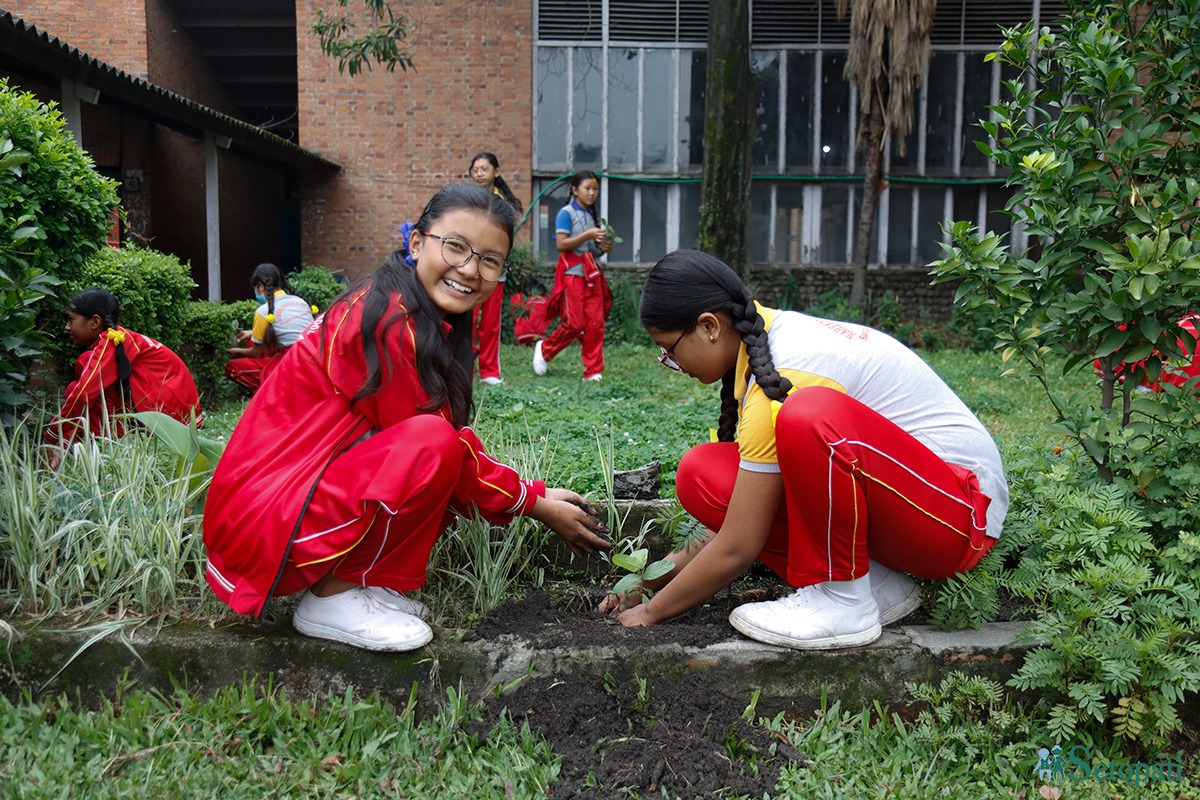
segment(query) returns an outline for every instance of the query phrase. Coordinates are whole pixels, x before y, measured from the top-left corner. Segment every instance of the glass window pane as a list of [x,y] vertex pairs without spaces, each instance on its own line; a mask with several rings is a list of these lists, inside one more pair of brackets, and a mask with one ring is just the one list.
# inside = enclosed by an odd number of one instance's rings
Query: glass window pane
[[641,234],[640,249],[637,255],[637,261],[644,263],[654,263],[666,255],[666,220],[667,186],[663,184],[641,184]]
[[1011,188],[1000,186],[986,186],[987,196],[987,206],[988,210],[985,228],[999,235],[1010,233],[1012,226],[1012,217],[1003,210],[1011,198],[1013,192]]
[[966,186],[956,186],[952,188],[953,198],[953,220],[958,221],[967,221],[974,226],[979,226],[980,222],[978,214],[981,186]]
[[573,139],[571,152],[573,169],[601,169],[602,143],[603,64],[601,50],[597,48],[577,48],[574,53],[573,98]]
[[919,89],[914,92],[912,110],[912,126],[908,134],[903,141],[904,147],[900,147],[900,140],[894,138],[891,144],[890,165],[890,172],[894,174],[915,174],[918,160],[919,134],[921,123],[920,115],[921,109],[921,96]]
[[821,98],[821,166],[823,171],[836,172],[843,171],[848,167],[851,143],[849,135],[851,114],[856,110],[851,106],[850,83],[843,76],[846,54],[842,52],[828,52],[823,54],[823,64]]
[[694,168],[698,171],[703,165],[703,144],[706,86],[706,53],[702,51],[681,52],[680,89],[680,163],[681,169]]
[[798,182],[787,182],[776,185],[776,242],[774,259],[775,263],[798,264],[803,260],[803,229],[804,185]]
[[779,52],[757,51],[752,54],[751,67],[756,97],[756,132],[753,150],[753,164],[772,172],[778,170],[779,80]]
[[680,185],[680,222],[679,247],[685,249],[696,249],[698,245],[699,212],[700,200],[700,182],[690,182]]
[[993,74],[993,64],[984,64],[982,53],[965,53],[963,104],[964,105],[961,149],[963,172],[977,175],[986,172],[988,160],[975,144],[975,140],[986,139],[987,134],[979,126],[980,120],[988,119],[991,113],[986,106],[991,105]]
[[637,184],[630,181],[609,179],[607,185],[607,213],[604,217],[624,241],[615,245],[609,255],[609,262],[634,262],[634,197]]
[[851,207],[850,203],[851,193],[848,186],[826,185],[821,187],[821,205],[820,214],[821,222],[818,263],[825,264],[848,264],[847,242],[850,222],[848,218]]
[[541,169],[562,171],[567,168],[566,132],[567,128],[567,51],[562,48],[539,48],[536,84],[538,161],[536,168]]
[[956,101],[958,72],[956,53],[935,52],[931,54],[928,76],[928,86],[929,98],[926,123],[926,168],[944,172],[952,165],[953,147],[953,137],[957,115]]
[[[540,256],[538,263],[551,266],[557,262],[558,254],[555,243],[555,222],[558,212],[569,200],[569,181],[560,181],[548,192],[541,194],[537,202],[537,208],[533,215],[535,221],[534,240],[536,249]],[[539,194],[552,181],[544,180],[538,182],[535,188]]]
[[945,217],[945,204],[946,190],[942,187],[924,187],[919,190],[919,224],[917,244],[918,263],[925,264],[943,257],[944,253],[939,245],[943,239],[942,227],[947,221]]
[[814,111],[814,85],[815,54],[792,51],[787,54],[787,81],[785,145],[785,172],[810,171],[812,166],[812,143]]
[[751,263],[766,263],[771,260],[769,251],[770,239],[771,197],[772,184],[765,181],[753,181],[751,189],[751,213],[749,237],[749,256]]
[[613,48],[609,54],[608,168],[615,170],[637,170],[637,135],[638,73],[639,59],[637,50]]
[[908,265],[913,262],[912,249],[913,216],[912,212],[913,190],[892,184],[887,190],[887,199],[889,207],[888,229],[887,264],[901,266]]
[[[673,124],[675,109],[671,100],[674,75],[674,53],[668,50],[646,50],[644,54],[643,141],[643,170],[652,172],[673,171],[674,167],[671,149]],[[636,109],[630,109],[630,113],[636,113]]]

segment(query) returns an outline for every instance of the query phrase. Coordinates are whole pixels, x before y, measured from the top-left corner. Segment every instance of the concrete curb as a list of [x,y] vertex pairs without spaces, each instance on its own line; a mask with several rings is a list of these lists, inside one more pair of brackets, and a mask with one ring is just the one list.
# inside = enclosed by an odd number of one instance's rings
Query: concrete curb
[[703,672],[732,699],[745,702],[758,689],[760,714],[816,706],[824,693],[850,707],[903,701],[906,681],[938,681],[954,670],[1004,681],[1018,668],[1029,645],[1017,642],[1023,623],[992,623],[974,631],[940,632],[925,626],[895,626],[871,646],[839,651],[804,652],[760,644],[736,636],[702,647],[617,641],[603,646],[542,648],[513,636],[466,642],[461,631],[440,629],[431,645],[407,654],[374,653],[301,636],[285,624],[262,622],[211,626],[183,622],[155,630],[145,627],[128,636],[128,644],[113,636],[94,643],[72,659],[87,637],[43,630],[18,631],[20,637],[9,643],[0,638],[0,687],[13,699],[26,690],[35,696],[66,694],[89,702],[114,695],[122,684],[170,693],[175,682],[196,696],[210,696],[221,688],[253,675],[285,688],[294,696],[342,694],[351,686],[361,693],[377,693],[401,705],[416,681],[423,703],[444,696],[444,687],[460,685],[474,698],[528,676],[563,676],[600,680],[608,673],[621,680],[636,677],[677,682]]

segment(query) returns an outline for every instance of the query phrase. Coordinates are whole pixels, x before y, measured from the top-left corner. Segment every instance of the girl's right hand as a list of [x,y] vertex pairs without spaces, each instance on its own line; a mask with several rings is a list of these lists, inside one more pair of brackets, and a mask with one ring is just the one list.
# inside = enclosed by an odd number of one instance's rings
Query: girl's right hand
[[626,610],[642,603],[642,596],[639,588],[635,588],[619,594],[610,593],[598,604],[596,611],[602,614],[614,616]]

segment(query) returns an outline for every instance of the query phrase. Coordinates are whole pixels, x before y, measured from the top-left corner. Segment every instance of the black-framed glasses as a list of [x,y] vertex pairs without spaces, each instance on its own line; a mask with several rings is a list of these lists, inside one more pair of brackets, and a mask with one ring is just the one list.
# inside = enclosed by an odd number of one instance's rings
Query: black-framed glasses
[[478,258],[477,274],[483,280],[489,282],[502,282],[506,280],[507,260],[495,253],[480,253],[474,250],[464,241],[458,238],[441,236],[424,231],[422,235],[436,239],[440,241],[442,259],[450,266],[455,268],[464,266],[474,257]]
[[660,345],[661,354],[657,357],[660,364],[670,369],[681,372],[681,368],[674,354],[674,350],[685,335],[689,332],[684,330],[677,338],[670,348],[662,348]]

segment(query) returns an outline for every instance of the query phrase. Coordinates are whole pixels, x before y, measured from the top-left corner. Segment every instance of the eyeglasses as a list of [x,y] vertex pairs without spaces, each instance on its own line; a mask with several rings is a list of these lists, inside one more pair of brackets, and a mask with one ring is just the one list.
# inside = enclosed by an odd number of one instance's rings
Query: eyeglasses
[[658,357],[659,364],[676,371],[681,371],[681,368],[674,354],[675,349],[685,335],[689,332],[684,330],[677,338],[670,348],[663,348],[660,346],[661,353]]
[[441,244],[441,256],[448,265],[455,268],[465,266],[474,256],[479,259],[477,274],[483,280],[489,282],[502,282],[506,280],[507,260],[495,253],[482,254],[474,250],[465,242],[457,238],[441,236],[424,231],[422,235],[439,240]]

